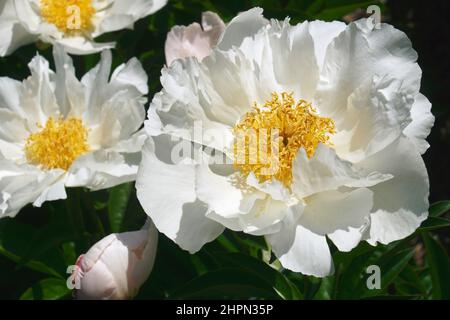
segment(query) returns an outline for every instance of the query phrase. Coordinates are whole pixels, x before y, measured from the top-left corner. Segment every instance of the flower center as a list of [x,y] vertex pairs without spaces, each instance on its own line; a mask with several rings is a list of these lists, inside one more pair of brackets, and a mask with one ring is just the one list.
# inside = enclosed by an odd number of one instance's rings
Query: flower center
[[29,163],[37,165],[41,165],[44,169],[54,169],[58,168],[68,170],[71,165],[79,156],[84,154],[89,151],[89,147],[87,143],[88,132],[81,120],[76,118],[61,119],[53,119],[51,116],[46,123],[45,127],[39,132],[31,134],[28,138],[25,145],[25,154]]
[[92,0],[40,0],[41,15],[47,22],[56,26],[61,32],[66,33],[80,32],[81,31],[86,30],[92,27],[92,18],[95,13],[95,10],[92,5]]
[[311,104],[304,100],[295,101],[292,93],[283,93],[272,93],[272,99],[266,102],[262,108],[255,103],[252,111],[247,113],[243,118],[233,129],[235,139],[233,148],[234,156],[234,166],[246,177],[252,172],[261,183],[275,179],[281,182],[289,188],[292,182],[292,164],[299,149],[303,147],[310,159],[320,143],[331,146],[330,135],[336,133],[333,119],[319,116]]

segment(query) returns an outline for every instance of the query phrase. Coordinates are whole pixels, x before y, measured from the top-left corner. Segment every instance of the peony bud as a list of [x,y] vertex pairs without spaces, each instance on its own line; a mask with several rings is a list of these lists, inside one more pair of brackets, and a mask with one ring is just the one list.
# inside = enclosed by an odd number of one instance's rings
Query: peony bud
[[210,54],[213,47],[216,46],[225,28],[225,24],[218,15],[212,12],[204,12],[202,15],[202,25],[195,23],[188,26],[174,26],[168,34],[165,46],[165,52],[167,65],[170,65],[175,60],[190,57],[196,57],[201,60]]
[[76,262],[77,267],[74,272],[74,281],[79,284],[79,289],[77,289],[75,295],[77,299],[119,300],[130,299],[134,297],[138,292],[140,287],[147,279],[153,267],[156,253],[158,237],[158,233],[153,223],[149,219],[145,226],[139,231],[111,234],[98,242],[85,254],[80,256]]

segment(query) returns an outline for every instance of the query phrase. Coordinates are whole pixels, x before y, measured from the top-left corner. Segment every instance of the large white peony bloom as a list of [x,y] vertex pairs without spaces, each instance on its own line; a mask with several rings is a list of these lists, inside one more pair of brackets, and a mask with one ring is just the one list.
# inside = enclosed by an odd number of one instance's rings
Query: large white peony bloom
[[76,77],[71,59],[60,46],[56,46],[54,50],[56,73],[49,69],[49,63],[38,54],[30,63],[31,76],[21,82],[3,76],[0,80],[0,217],[16,215],[22,207],[30,203],[39,206],[46,201],[66,198],[65,187],[85,187],[95,190],[111,187],[135,179],[141,156],[141,148],[146,137],[140,129],[145,119],[145,108],[147,89],[147,76],[138,60],[133,59],[117,68],[110,77],[111,61],[111,52],[103,51],[100,63],[79,81]]
[[132,28],[136,21],[157,11],[167,4],[167,0],[2,0],[0,4],[0,31],[2,35],[0,42],[0,57],[10,54],[20,46],[39,40],[48,43],[58,43],[64,46],[67,52],[74,54],[88,54],[114,47],[115,43],[96,43],[94,39],[102,34],[127,28]]
[[[322,277],[333,273],[333,264],[327,238],[341,251],[350,251],[361,241],[385,244],[408,236],[427,218],[429,187],[428,175],[421,156],[429,146],[425,140],[434,122],[429,101],[420,92],[421,70],[416,62],[417,56],[405,34],[385,23],[377,30],[366,20],[350,23],[313,21],[291,26],[288,21],[269,21],[263,18],[261,9],[256,8],[239,15],[229,23],[216,49],[201,62],[195,59],[178,60],[162,71],[163,90],[154,97],[149,110],[146,131],[152,138],[146,142],[137,179],[137,191],[140,202],[159,230],[185,249],[194,252],[217,237],[226,228],[255,235],[264,235],[284,267],[294,271]],[[261,140],[254,146],[250,135],[240,135],[252,131],[261,136],[265,131],[271,138],[268,143],[277,157],[264,156]],[[202,147],[189,155],[176,138]],[[230,165],[217,164],[217,155],[223,156]],[[204,132],[195,131],[200,121]],[[211,158],[208,163],[197,159]]]

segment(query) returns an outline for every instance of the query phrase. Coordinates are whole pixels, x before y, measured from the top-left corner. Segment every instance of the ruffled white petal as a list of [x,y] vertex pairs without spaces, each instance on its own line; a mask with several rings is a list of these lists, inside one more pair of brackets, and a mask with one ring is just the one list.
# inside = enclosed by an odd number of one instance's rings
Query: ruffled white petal
[[420,154],[424,154],[429,147],[429,145],[426,139],[430,133],[432,127],[434,123],[434,117],[431,111],[431,104],[425,96],[419,93],[416,97],[411,109],[411,114],[412,122],[407,126],[403,132],[415,145]]
[[34,41],[38,38],[29,33],[21,24],[17,17],[17,16],[14,4],[14,0],[4,0],[0,5],[0,35],[1,33],[0,42],[0,56],[5,56],[10,54],[15,51],[19,47]]
[[388,76],[382,77],[375,76],[366,83],[364,83],[353,92],[348,99],[348,104],[345,119],[340,120],[338,126],[338,132],[332,139],[334,143],[337,153],[344,158],[353,162],[357,162],[381,150],[399,137],[404,129],[411,121],[410,111],[413,100],[411,96],[405,90],[400,80]]
[[261,28],[269,24],[269,21],[262,16],[263,9],[259,8],[254,8],[240,14],[236,17],[229,23],[224,33],[219,41],[218,47],[223,50],[229,50],[234,46],[239,47],[245,38],[254,36]]
[[361,187],[367,187],[372,186],[392,178],[390,174],[384,174],[374,171],[373,172],[367,171],[349,162],[343,160],[338,157],[333,149],[322,144],[320,144],[316,150],[314,156],[309,160],[304,149],[300,149],[293,163],[293,177],[292,190],[298,197],[303,198],[319,192],[334,190],[342,186]]
[[26,205],[32,203],[36,206],[40,206],[46,201],[65,199],[66,195],[63,184],[64,170],[53,170],[44,172],[32,166],[26,165],[19,165],[9,160],[0,157],[0,218],[7,217],[13,217]]
[[110,51],[104,51],[99,64],[82,78],[81,82],[85,87],[85,99],[86,111],[83,116],[85,123],[90,129],[89,137],[88,141],[92,147],[99,148],[110,149],[122,141],[126,140],[131,141],[130,137],[136,133],[141,127],[145,118],[145,110],[144,105],[147,100],[143,95],[148,92],[147,82],[148,78],[140,63],[137,59],[132,59],[125,64],[121,65],[115,70],[110,78],[112,58]]
[[100,52],[107,49],[111,49],[115,47],[115,42],[99,43],[87,38],[79,36],[71,36],[73,37],[63,38],[51,42],[54,42],[64,46],[65,49],[68,53],[78,55],[84,55],[96,53]]
[[309,22],[309,31],[312,37],[314,42],[315,54],[319,68],[320,69],[322,68],[328,46],[341,32],[345,30],[346,24],[342,22],[336,21],[331,22],[327,22],[317,20]]
[[138,167],[141,158],[139,154],[122,154],[108,150],[99,150],[80,157],[73,163],[69,169],[65,184],[69,187],[86,187],[92,190],[99,190],[109,188],[117,185],[135,180]]
[[133,27],[134,22],[151,14],[159,10],[167,4],[167,0],[136,0],[132,1],[126,0],[114,0],[111,4],[105,11],[105,17],[101,22],[97,30],[93,36],[96,37],[106,32],[116,31],[121,29]]
[[[328,47],[316,97],[319,111],[335,119],[338,134],[336,138],[336,150],[341,157],[353,161],[358,161],[378,151],[397,138],[410,121],[409,112],[420,87],[421,70],[416,62],[417,55],[406,35],[390,26],[382,24],[381,29],[369,29],[364,19],[350,25],[332,41]],[[365,130],[362,136],[361,130]],[[377,117],[372,118],[375,113]]]

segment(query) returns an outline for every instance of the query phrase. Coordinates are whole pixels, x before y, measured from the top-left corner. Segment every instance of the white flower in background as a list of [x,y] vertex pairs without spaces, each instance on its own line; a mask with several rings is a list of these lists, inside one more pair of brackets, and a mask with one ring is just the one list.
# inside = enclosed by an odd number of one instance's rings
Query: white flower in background
[[212,48],[216,46],[225,28],[225,24],[217,14],[212,12],[204,12],[202,15],[202,24],[194,23],[188,26],[176,26],[171,29],[167,36],[165,47],[166,62],[169,67],[174,60],[190,57],[195,57],[201,60],[211,53]]
[[2,35],[0,42],[0,57],[10,54],[20,46],[40,40],[44,42],[53,44],[58,43],[64,46],[67,52],[74,54],[88,54],[114,47],[115,43],[98,43],[93,40],[102,34],[127,28],[132,29],[135,22],[159,10],[166,4],[168,0],[2,0],[0,4],[0,31]]
[[75,291],[76,298],[84,300],[119,300],[132,299],[138,292],[142,284],[146,281],[150,274],[154,264],[157,249],[158,233],[152,222],[148,221],[144,227],[138,231],[115,234],[111,234],[98,242],[90,248],[88,252],[78,258],[75,270],[73,274],[73,281],[79,285],[79,289]]
[[133,59],[117,68],[110,77],[111,61],[111,52],[103,51],[100,63],[79,81],[76,77],[71,58],[57,45],[54,50],[56,73],[49,69],[49,63],[38,54],[30,63],[31,76],[21,82],[3,76],[0,80],[0,217],[15,216],[21,208],[30,203],[40,207],[45,201],[66,198],[65,187],[85,187],[95,190],[103,189],[134,180],[141,155],[140,151],[146,137],[140,129],[145,119],[145,108],[147,89],[147,76],[138,60]]
[[[178,60],[162,71],[163,90],[154,97],[149,110],[146,131],[152,138],[146,142],[137,179],[137,189],[139,200],[158,229],[186,250],[195,252],[222,233],[225,227],[254,235],[264,235],[284,267],[294,271],[322,277],[333,273],[333,264],[327,238],[341,251],[349,251],[361,241],[386,244],[410,235],[428,215],[429,180],[421,155],[429,148],[426,139],[434,122],[429,101],[420,92],[421,70],[416,62],[417,56],[405,34],[386,24],[372,30],[366,20],[350,23],[313,21],[291,26],[288,21],[268,21],[262,17],[262,9],[256,8],[239,15],[228,25],[216,49],[200,63],[197,59]],[[278,149],[278,157],[266,157],[270,162],[252,162],[249,158],[262,155],[259,148],[251,152],[249,139],[239,139],[240,132],[279,132],[269,143]],[[203,146],[202,157],[223,155],[229,164],[210,164],[196,160],[195,156],[179,152],[180,143],[176,138]],[[197,122],[202,123],[203,133],[194,132]],[[174,161],[173,154],[185,156],[181,161]],[[264,171],[272,167],[278,171]]]

